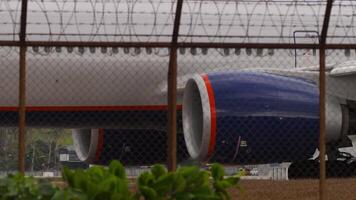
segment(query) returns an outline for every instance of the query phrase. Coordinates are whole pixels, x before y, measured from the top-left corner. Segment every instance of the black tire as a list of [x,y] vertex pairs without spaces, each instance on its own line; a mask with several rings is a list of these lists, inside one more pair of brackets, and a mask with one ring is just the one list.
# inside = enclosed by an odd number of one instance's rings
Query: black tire
[[309,178],[307,179],[314,178],[319,178],[319,163],[313,160],[309,160],[305,161],[302,161],[293,163],[289,166],[288,171],[288,178],[291,179],[304,179]]
[[334,161],[330,162],[327,162],[326,165],[326,174],[328,178],[346,178],[356,176],[356,164],[355,162],[351,163],[348,163],[344,161]]

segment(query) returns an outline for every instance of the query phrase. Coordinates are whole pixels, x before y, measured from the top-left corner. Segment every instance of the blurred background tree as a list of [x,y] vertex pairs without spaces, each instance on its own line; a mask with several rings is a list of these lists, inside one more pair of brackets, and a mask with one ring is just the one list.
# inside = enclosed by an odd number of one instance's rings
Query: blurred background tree
[[[60,168],[59,159],[58,148],[64,148],[73,144],[71,135],[71,131],[67,129],[28,129],[26,137],[26,171],[58,170]],[[0,171],[12,171],[17,169],[18,130],[14,128],[0,128]]]

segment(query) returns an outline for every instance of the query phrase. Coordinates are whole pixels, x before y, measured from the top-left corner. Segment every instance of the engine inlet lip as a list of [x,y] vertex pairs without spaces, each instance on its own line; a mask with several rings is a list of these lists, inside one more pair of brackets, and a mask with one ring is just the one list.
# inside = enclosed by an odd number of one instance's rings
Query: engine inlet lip
[[[99,129],[73,129],[72,132],[72,136],[75,149],[77,155],[80,161],[90,163],[94,162],[95,160],[98,148],[99,138]],[[89,138],[89,141],[87,146],[86,144],[82,141]]]
[[191,77],[186,84],[183,97],[182,111],[183,121],[183,126],[184,138],[186,143],[187,149],[189,153],[192,158],[201,161],[206,161],[209,157],[209,148],[211,140],[211,126],[212,120],[210,103],[207,85],[203,77],[203,76],[196,74]]

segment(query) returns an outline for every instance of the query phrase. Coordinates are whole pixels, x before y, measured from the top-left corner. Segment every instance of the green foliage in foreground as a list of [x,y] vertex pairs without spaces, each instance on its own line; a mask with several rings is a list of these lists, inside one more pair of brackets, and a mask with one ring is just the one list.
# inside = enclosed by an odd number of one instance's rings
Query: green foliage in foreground
[[0,179],[0,200],[31,200],[36,199],[41,200],[54,199],[52,198],[55,193],[57,188],[54,188],[49,182],[36,180],[32,177],[26,177],[20,174],[10,175],[6,178]]
[[19,174],[15,175],[10,175],[6,178],[0,180],[0,200],[10,200],[14,199],[29,200],[33,199],[44,200],[57,200],[61,199],[68,200],[101,200],[105,199],[116,200],[137,200],[141,199],[150,200],[164,200],[169,199],[184,200],[188,199],[197,200],[213,199],[220,200],[231,199],[227,189],[238,186],[239,179],[239,175],[232,177],[224,178],[224,170],[222,166],[218,164],[213,164],[209,170],[201,170],[200,168],[193,166],[179,168],[176,172],[168,172],[164,166],[160,165],[156,165],[151,168],[151,171],[143,173],[137,180],[137,185],[129,186],[129,181],[126,176],[124,167],[117,161],[113,161],[108,168],[99,166],[95,166],[86,170],[70,170],[66,167],[63,171],[63,179],[67,182],[68,187],[61,189],[52,185],[48,182],[44,181],[40,181],[31,177],[25,177]]

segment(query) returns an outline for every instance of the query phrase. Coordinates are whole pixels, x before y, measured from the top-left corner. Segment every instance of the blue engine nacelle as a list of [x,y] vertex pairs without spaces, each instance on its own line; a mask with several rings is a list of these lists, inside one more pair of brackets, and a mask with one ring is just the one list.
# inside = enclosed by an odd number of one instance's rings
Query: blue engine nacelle
[[[139,166],[142,165],[151,165],[157,163],[164,163],[167,159],[166,153],[167,149],[167,134],[163,131],[151,130],[113,129],[74,129],[72,133],[75,148],[78,158],[82,161],[91,164],[98,164],[107,165],[112,159],[120,160],[125,165]],[[184,142],[183,134],[178,134],[177,141],[178,145],[177,149],[178,153],[178,160],[181,161],[189,157]]]
[[300,78],[294,78],[259,72],[227,72],[225,73],[213,73],[206,75],[196,75],[186,83],[183,100],[183,124],[184,136],[189,153],[195,159],[202,161],[245,164],[271,163],[278,162],[304,160],[310,158],[318,147],[319,125],[319,92],[316,84]]

